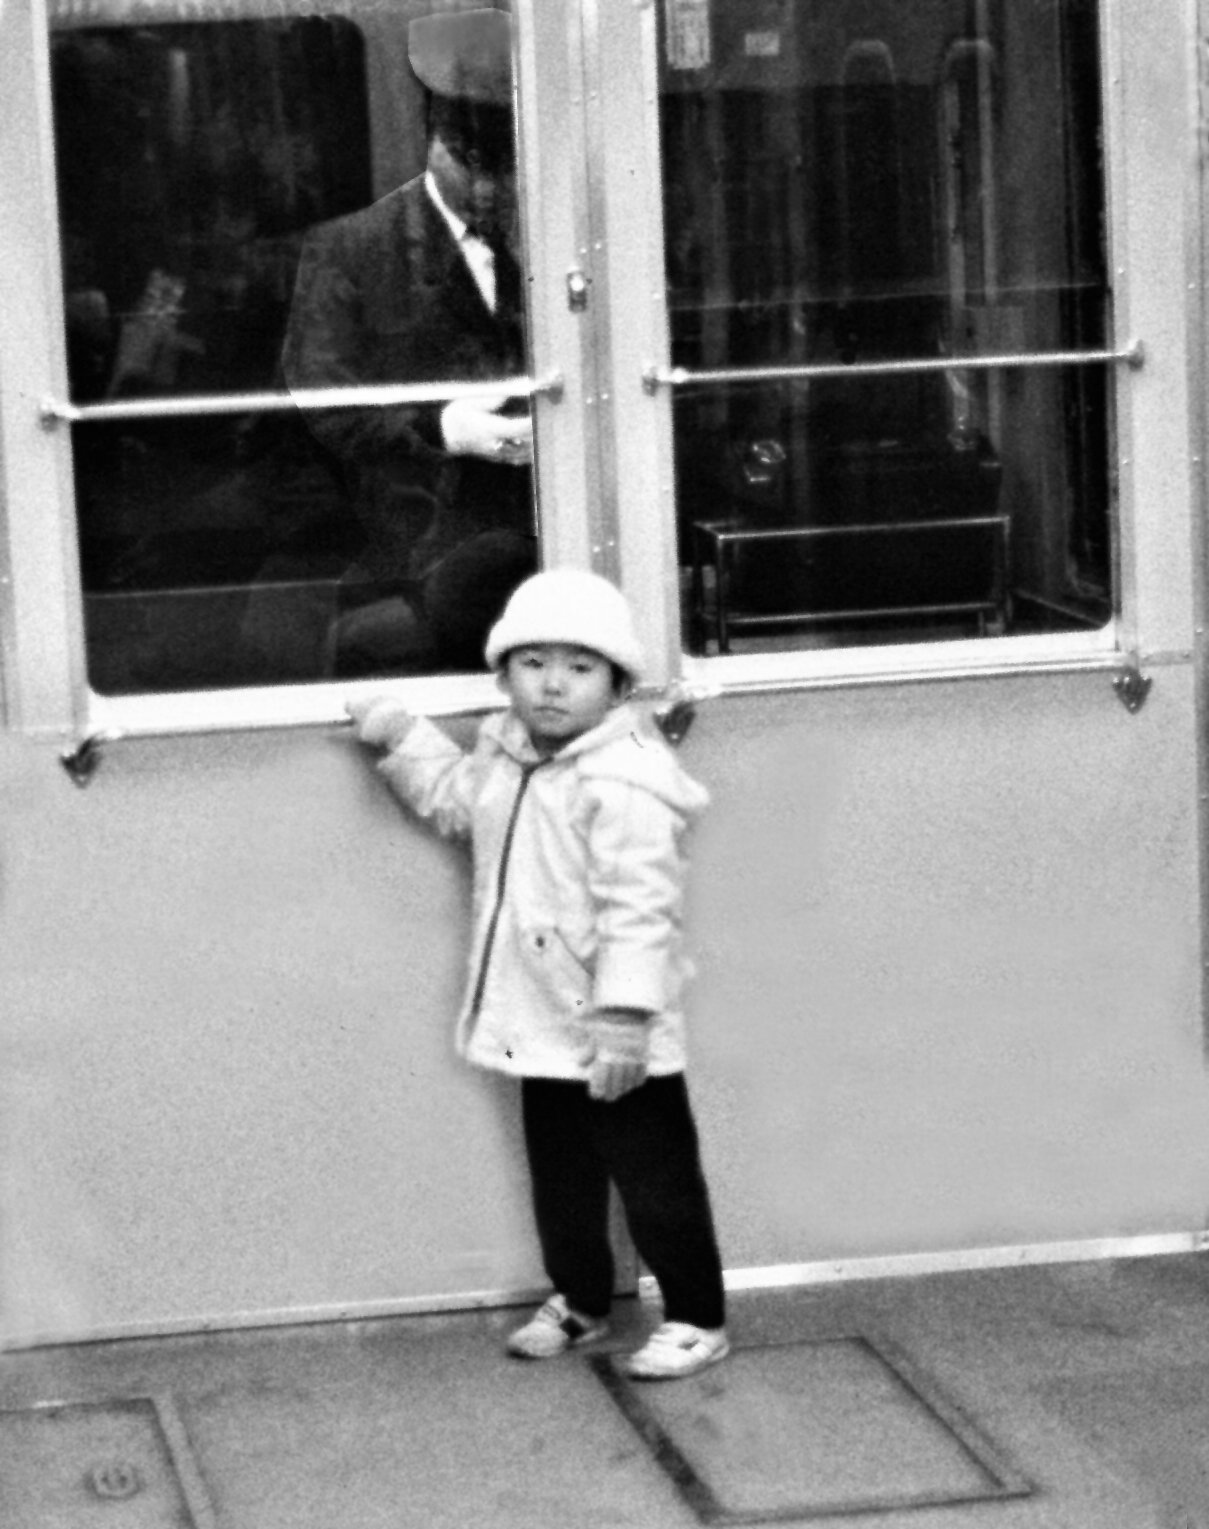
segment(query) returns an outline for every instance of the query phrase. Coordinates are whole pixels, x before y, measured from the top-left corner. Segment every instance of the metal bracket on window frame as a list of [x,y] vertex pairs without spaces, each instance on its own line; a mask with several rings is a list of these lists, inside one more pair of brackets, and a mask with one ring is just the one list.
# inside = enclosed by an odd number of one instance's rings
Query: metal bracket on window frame
[[541,379],[516,378],[435,384],[392,384],[375,386],[298,389],[287,392],[260,392],[131,399],[97,404],[77,405],[57,399],[45,399],[38,410],[43,429],[53,430],[63,423],[284,412],[296,410],[430,404],[488,395],[510,398],[547,397],[556,402],[561,399],[565,385],[562,374],[556,371]]
[[967,355],[845,364],[841,362],[799,365],[695,370],[681,367],[646,366],[642,378],[644,391],[653,396],[661,387],[676,389],[686,387],[868,376],[909,375],[932,372],[1013,369],[1123,363],[1138,371],[1146,362],[1143,342],[1135,340],[1121,350],[1036,352],[987,355]]

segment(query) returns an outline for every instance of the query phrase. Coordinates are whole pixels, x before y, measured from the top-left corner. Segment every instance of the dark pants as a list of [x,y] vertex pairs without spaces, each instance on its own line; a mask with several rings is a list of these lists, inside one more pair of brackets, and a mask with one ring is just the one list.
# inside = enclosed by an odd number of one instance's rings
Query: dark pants
[[546,1274],[572,1308],[587,1316],[602,1316],[610,1310],[615,1264],[608,1241],[608,1181],[617,1188],[636,1249],[659,1284],[666,1319],[712,1329],[724,1325],[725,1315],[721,1265],[693,1118],[683,1075],[654,1078],[612,1103],[592,1100],[584,1083],[526,1078],[522,1085],[523,1118],[533,1189],[533,1203]]

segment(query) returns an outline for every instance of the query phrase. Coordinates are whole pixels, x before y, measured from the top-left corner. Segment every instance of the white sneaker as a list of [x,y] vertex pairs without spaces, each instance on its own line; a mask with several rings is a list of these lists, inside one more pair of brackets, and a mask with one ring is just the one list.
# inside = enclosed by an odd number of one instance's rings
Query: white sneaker
[[608,1331],[608,1323],[602,1318],[593,1318],[574,1312],[560,1293],[549,1298],[530,1320],[511,1334],[506,1345],[508,1353],[520,1358],[543,1359],[556,1357],[569,1349],[602,1338]]
[[690,1376],[723,1359],[730,1351],[729,1341],[724,1328],[710,1330],[679,1322],[665,1322],[652,1335],[644,1346],[622,1362],[622,1368],[631,1378],[645,1380],[674,1379]]

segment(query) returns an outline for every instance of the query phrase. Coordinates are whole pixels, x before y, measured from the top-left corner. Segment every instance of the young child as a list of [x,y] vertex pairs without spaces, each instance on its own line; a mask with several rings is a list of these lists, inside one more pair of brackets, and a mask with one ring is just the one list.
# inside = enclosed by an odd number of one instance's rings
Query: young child
[[361,741],[388,750],[378,767],[401,798],[446,835],[470,835],[474,853],[474,921],[469,982],[458,1026],[458,1049],[470,1062],[520,1077],[524,1129],[543,1264],[556,1293],[507,1340],[509,1353],[532,1360],[552,1357],[605,1335],[615,1276],[608,1234],[608,1183],[617,1187],[635,1245],[660,1287],[666,1320],[624,1366],[635,1379],[671,1379],[696,1373],[728,1354],[721,1266],[684,1076],[682,913],[685,833],[708,799],[628,697],[642,670],[642,656],[628,604],[616,586],[587,571],[539,572],[517,588],[487,640],[486,656],[511,704],[481,725],[473,752],[465,753],[440,729],[386,698],[349,705]]

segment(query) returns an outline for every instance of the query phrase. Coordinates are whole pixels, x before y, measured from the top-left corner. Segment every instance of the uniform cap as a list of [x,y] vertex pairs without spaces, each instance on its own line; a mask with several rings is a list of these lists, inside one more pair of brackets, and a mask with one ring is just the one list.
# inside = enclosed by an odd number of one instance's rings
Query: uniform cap
[[490,669],[499,669],[508,653],[518,647],[544,643],[557,643],[587,648],[600,654],[625,671],[634,684],[641,678],[645,662],[629,604],[617,586],[597,574],[577,569],[546,570],[530,577],[515,590],[488,637],[484,656]]
[[420,82],[437,96],[485,105],[511,106],[513,90],[511,19],[506,13],[489,8],[418,17],[410,23],[408,37],[409,61]]

